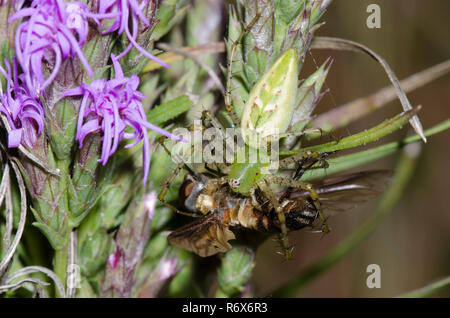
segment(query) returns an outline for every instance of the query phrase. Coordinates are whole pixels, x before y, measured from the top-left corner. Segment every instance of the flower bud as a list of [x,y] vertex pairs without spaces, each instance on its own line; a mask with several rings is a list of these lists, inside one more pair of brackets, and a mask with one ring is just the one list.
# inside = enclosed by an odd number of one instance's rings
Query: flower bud
[[105,270],[105,278],[102,287],[102,296],[111,296],[130,297],[132,290],[135,285],[134,274],[138,266],[142,260],[143,250],[150,236],[152,219],[148,216],[153,208],[154,202],[149,204],[148,199],[144,199],[143,192],[138,193],[130,204],[126,212],[125,217],[116,236],[113,255],[110,257]]
[[311,114],[314,110],[321,98],[323,94],[320,93],[321,90],[331,65],[331,60],[327,59],[319,69],[308,77],[300,86],[297,92],[296,102],[296,106],[293,117],[291,122],[291,126],[295,126],[295,131],[301,131],[304,127]]
[[224,255],[221,266],[218,271],[218,281],[221,292],[230,297],[245,290],[245,286],[250,277],[255,264],[254,260],[255,256],[254,252],[251,249],[243,247],[236,247]]

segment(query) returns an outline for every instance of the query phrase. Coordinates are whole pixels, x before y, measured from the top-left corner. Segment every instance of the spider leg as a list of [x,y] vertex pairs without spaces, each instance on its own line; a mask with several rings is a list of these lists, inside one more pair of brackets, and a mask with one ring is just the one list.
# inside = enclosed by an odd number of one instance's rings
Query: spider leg
[[231,86],[232,84],[232,63],[236,53],[239,44],[242,40],[244,36],[253,26],[257,22],[261,15],[261,12],[258,11],[255,16],[243,29],[235,41],[233,41],[229,49],[227,65],[226,85],[224,98],[225,102],[225,108],[232,121],[232,122],[235,127],[239,127],[240,123],[232,102],[231,92],[232,90]]
[[286,224],[286,220],[285,215],[283,209],[275,195],[272,191],[268,185],[268,178],[266,177],[257,184],[263,193],[270,201],[277,215],[278,219],[280,223],[280,231],[281,229],[280,237],[280,241],[282,246],[284,250],[284,255],[287,261],[292,258],[291,249],[288,238],[288,232]]

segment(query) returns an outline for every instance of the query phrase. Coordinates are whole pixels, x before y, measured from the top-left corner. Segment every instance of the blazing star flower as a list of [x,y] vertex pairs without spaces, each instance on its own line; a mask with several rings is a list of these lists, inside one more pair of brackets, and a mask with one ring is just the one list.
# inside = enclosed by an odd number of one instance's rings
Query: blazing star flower
[[[147,5],[149,0],[144,0],[140,4],[135,0],[100,0],[99,7],[98,17],[105,18],[113,17],[114,20],[110,28],[104,31],[103,34],[105,34],[117,31],[120,36],[124,31],[130,42],[126,49],[116,58],[119,59],[128,53],[132,46],[133,46],[146,57],[168,68],[170,67],[168,64],[157,58],[148,52],[137,43],[139,19],[148,27],[152,26],[142,12]],[[131,19],[132,31],[130,31],[129,24],[130,17]]]
[[0,65],[0,73],[5,77],[7,84],[6,93],[1,92],[0,86],[0,113],[5,116],[11,128],[8,135],[8,147],[13,148],[18,147],[23,141],[28,147],[32,148],[38,136],[42,133],[44,126],[44,112],[42,106],[32,97],[27,87],[23,82],[23,74],[18,76],[16,59],[13,59],[13,73],[12,75],[10,65],[5,58],[6,72]]
[[[122,70],[119,63],[113,54],[112,59],[115,72],[115,78],[110,80],[102,79],[93,80],[90,84],[82,84],[80,87],[70,90],[63,94],[63,97],[72,96],[83,95],[78,118],[76,140],[78,141],[81,149],[85,137],[91,133],[101,131],[103,132],[102,143],[102,152],[100,161],[104,166],[110,157],[117,149],[119,143],[123,138],[128,139],[134,139],[134,142],[124,147],[128,148],[134,146],[143,140],[143,158],[144,182],[146,182],[150,165],[149,144],[147,128],[151,129],[161,134],[178,141],[186,141],[182,138],[174,135],[148,122],[142,104],[142,99],[146,97],[137,90],[139,83],[139,77],[133,73],[131,77],[124,77]],[[135,131],[131,132],[125,132],[125,127],[130,127]]]
[[[21,23],[17,29],[15,37],[15,43],[16,53],[20,64],[26,76],[26,82],[30,91],[43,90],[50,84],[57,74],[63,59],[68,57],[72,58],[77,55],[89,75],[93,76],[92,70],[83,54],[81,49],[86,39],[88,32],[88,26],[87,17],[92,15],[89,11],[87,5],[77,1],[67,4],[62,0],[34,0],[29,7],[24,8],[15,13],[9,20],[9,22],[19,19],[28,17],[29,19]],[[42,69],[44,63],[53,64],[53,69],[50,75],[45,79]]]

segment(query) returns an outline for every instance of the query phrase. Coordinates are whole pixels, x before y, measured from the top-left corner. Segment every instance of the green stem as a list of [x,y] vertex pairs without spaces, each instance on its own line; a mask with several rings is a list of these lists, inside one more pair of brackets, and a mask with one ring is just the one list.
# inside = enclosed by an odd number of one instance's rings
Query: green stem
[[[403,140],[389,143],[363,151],[334,158],[328,159],[329,168],[325,169],[319,169],[309,170],[303,175],[302,180],[307,181],[320,178],[352,168],[361,165],[371,162],[394,153],[406,146],[406,145],[415,142],[417,142],[422,139],[417,135],[413,135]],[[450,118],[432,127],[424,132],[425,136],[428,137],[446,130],[450,128]]]
[[416,298],[425,297],[430,295],[449,285],[450,285],[450,276],[438,281],[416,290],[397,296],[399,298]]
[[[67,243],[63,248],[56,250],[55,249],[54,262],[54,271],[55,273],[59,278],[65,287],[66,283],[67,268],[68,262],[68,250],[69,246]],[[61,294],[57,296],[61,297]]]
[[228,295],[219,287],[216,292],[216,293],[214,297],[217,298],[229,298],[230,296]]
[[387,120],[376,126],[370,129],[339,140],[323,144],[280,153],[281,156],[288,156],[307,151],[326,152],[330,152],[342,150],[359,146],[375,141],[403,127],[415,115],[419,108],[414,108],[416,109],[399,114],[392,118]]
[[[366,238],[372,233],[381,221],[392,209],[399,200],[403,192],[415,170],[418,152],[411,154],[411,146],[408,146],[405,150],[397,165],[395,177],[393,183],[389,189],[384,195],[380,204],[371,218],[365,223],[353,234],[316,262],[308,267],[291,280],[286,284],[280,287],[270,294],[273,297],[292,297],[308,283],[323,273],[330,268],[360,244]],[[420,147],[420,144],[415,144],[414,146]]]
[[[391,85],[379,90],[375,93],[368,96],[362,97],[343,105],[337,107],[325,113],[320,115],[307,125],[313,127],[320,128],[328,132],[348,125],[348,124],[357,120],[384,106],[397,98],[395,87]],[[407,93],[427,84],[450,72],[450,60],[441,63],[414,74],[402,80],[400,84],[403,90]],[[318,136],[312,133],[309,138],[315,138]]]

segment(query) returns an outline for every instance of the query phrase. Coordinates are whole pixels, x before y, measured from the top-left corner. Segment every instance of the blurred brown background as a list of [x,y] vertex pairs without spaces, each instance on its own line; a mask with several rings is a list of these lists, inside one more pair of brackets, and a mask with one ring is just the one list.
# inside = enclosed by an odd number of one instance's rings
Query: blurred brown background
[[[330,270],[306,286],[297,296],[302,297],[392,297],[426,285],[440,278],[450,275],[450,130],[431,137],[423,147],[417,170],[401,201],[370,237]],[[322,19],[326,24],[318,31],[317,35],[342,37],[365,44],[386,59],[400,80],[450,58],[450,1],[446,0],[377,0],[334,0]],[[301,231],[290,234],[290,241],[296,245],[293,262],[283,262],[281,256],[275,254],[276,246],[270,238],[258,251],[256,269],[252,280],[256,295],[263,296],[292,277],[335,246],[367,220],[380,200],[374,200],[361,208],[333,217],[330,222],[333,232],[321,239],[321,235]],[[322,51],[314,50],[312,54],[318,66],[330,55],[334,60],[326,82],[331,92],[322,99],[316,114],[362,96],[367,95],[390,83],[381,67],[369,57],[352,52]],[[450,117],[450,74],[408,94],[412,104],[424,106],[419,115],[425,129],[430,127]],[[335,132],[340,137],[371,127],[400,112],[402,107],[397,100],[352,125],[346,130]],[[368,14],[365,9],[371,2],[381,6],[381,29],[370,29],[365,25]],[[366,288],[366,267],[370,264],[378,264],[381,268],[381,289]],[[358,170],[374,168],[394,168],[398,157],[394,155],[362,167]],[[413,132],[408,126],[401,131],[369,146],[375,146],[394,140],[398,140]],[[301,70],[305,76],[317,68],[309,56],[309,65]],[[448,287],[434,296],[450,297],[450,288]]]

